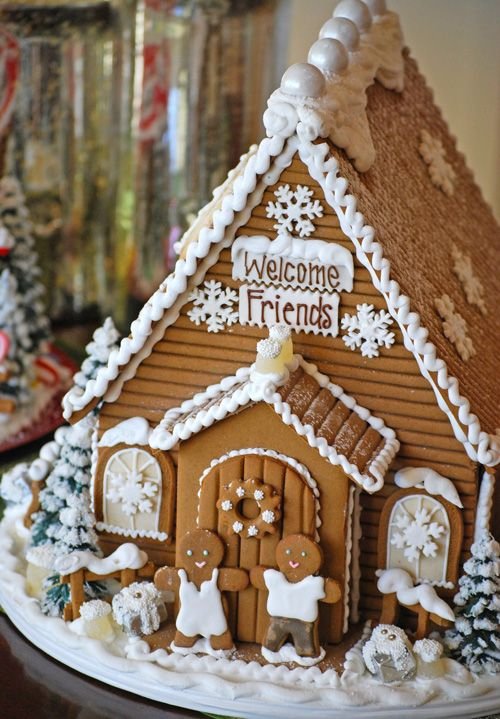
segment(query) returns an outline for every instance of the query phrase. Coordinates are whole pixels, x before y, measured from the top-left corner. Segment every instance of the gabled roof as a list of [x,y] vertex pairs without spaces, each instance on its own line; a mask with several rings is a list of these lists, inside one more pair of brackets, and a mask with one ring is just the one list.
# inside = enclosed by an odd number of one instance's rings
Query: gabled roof
[[359,405],[338,386],[334,384],[314,366],[296,355],[284,378],[277,379],[272,376],[256,374],[253,367],[241,368],[234,376],[228,377],[184,402],[180,407],[168,410],[163,419],[150,436],[149,443],[155,449],[170,450],[177,444],[250,405],[263,401],[270,405],[278,415],[324,457],[332,464],[341,466],[345,473],[371,494],[382,487],[387,469],[397,453],[399,444],[394,431],[385,426],[384,422]]
[[[401,35],[397,18],[392,12],[373,18],[373,27],[362,32],[360,45],[349,54],[349,68],[337,73],[327,67],[329,54],[320,50],[309,57],[320,65],[324,75],[322,81],[311,64],[285,75],[281,90],[271,96],[264,120],[269,136],[247,155],[198,218],[181,243],[181,257],[174,270],[141,311],[128,337],[83,392],[75,388],[64,398],[64,417],[86,412],[104,398],[108,402],[117,397],[123,385],[169,325],[174,323],[193,286],[200,283],[222,249],[230,245],[238,227],[243,225],[268,186],[272,185],[297,153],[322,189],[327,203],[337,213],[343,233],[355,244],[357,259],[369,270],[374,286],[383,294],[389,311],[401,328],[407,349],[413,353],[423,376],[429,381],[441,409],[447,414],[454,432],[471,459],[492,467],[500,462],[500,438],[493,433],[500,425],[500,374],[495,350],[500,334],[500,314],[495,310],[500,298],[500,275],[491,269],[497,267],[500,230],[474,182],[413,61],[401,57]],[[443,325],[433,304],[442,293],[443,277],[453,290],[460,313],[466,319],[477,354],[464,362],[443,333]],[[435,134],[442,143],[456,176],[454,194],[446,195],[429,180],[428,169],[417,151],[422,129]],[[486,290],[487,318],[464,302],[459,283],[452,273],[452,244],[469,255]],[[402,94],[387,91],[373,80],[400,91],[404,69],[406,88]],[[349,8],[362,6],[357,0],[347,1]],[[359,28],[367,19],[355,18]],[[302,96],[305,89],[316,96]],[[344,147],[355,166],[339,147]],[[335,37],[329,29],[325,37]]]

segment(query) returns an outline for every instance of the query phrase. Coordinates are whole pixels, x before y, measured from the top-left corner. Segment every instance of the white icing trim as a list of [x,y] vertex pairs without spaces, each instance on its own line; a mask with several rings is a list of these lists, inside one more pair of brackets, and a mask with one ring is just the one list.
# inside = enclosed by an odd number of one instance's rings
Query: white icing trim
[[345,563],[344,591],[343,594],[344,607],[343,630],[344,634],[347,633],[349,627],[350,605],[350,590],[351,568],[353,545],[353,518],[355,486],[351,484],[349,491],[347,513],[346,550]]
[[70,574],[82,569],[87,569],[93,573],[99,575],[105,575],[116,571],[120,571],[130,569],[136,570],[141,568],[148,562],[148,557],[146,553],[138,548],[135,544],[129,543],[123,543],[113,552],[109,555],[103,558],[97,556],[92,552],[87,550],[83,551],[77,551],[58,557],[53,564],[56,571],[63,575]]
[[149,538],[161,541],[165,541],[170,537],[167,533],[154,530],[143,530],[131,529],[108,524],[104,522],[96,522],[96,529],[99,531],[103,531],[119,535],[136,539],[139,538]]
[[262,645],[261,650],[262,656],[271,664],[290,663],[294,663],[304,667],[311,667],[321,662],[324,658],[326,653],[324,648],[320,647],[320,654],[315,657],[299,656],[293,645],[289,643],[283,645],[279,651],[273,652]]
[[[198,492],[198,497],[200,500],[202,484],[204,480],[216,466],[234,457],[252,454],[272,458],[287,464],[301,476],[312,491],[315,499],[316,526],[315,537],[316,541],[319,541],[319,535],[318,531],[322,523],[320,516],[320,493],[316,481],[305,466],[293,458],[270,449],[258,448],[245,448],[243,449],[233,450],[213,460],[207,468],[202,473],[199,480],[200,488]],[[198,503],[197,520],[198,527],[200,510],[200,506]]]
[[394,478],[395,484],[399,487],[404,489],[413,488],[423,488],[429,495],[436,496],[440,496],[459,508],[464,508],[459,495],[452,481],[428,467],[405,467],[395,473]]
[[122,421],[104,432],[98,444],[99,447],[112,447],[118,444],[123,444],[141,446],[148,445],[151,432],[151,428],[148,422],[145,418],[137,416]]
[[354,497],[353,524],[353,529],[351,573],[350,602],[350,616],[353,624],[358,623],[360,619],[359,614],[361,572],[360,561],[360,545],[362,537],[361,514],[361,507],[360,500],[361,488],[357,487]]
[[300,355],[295,355],[287,370],[292,372],[299,366],[318,383],[374,429],[386,440],[385,445],[376,457],[369,462],[369,474],[363,474],[345,456],[340,454],[321,437],[316,437],[312,426],[303,424],[275,389],[287,380],[287,375],[256,375],[251,368],[240,368],[235,375],[227,377],[182,403],[180,407],[168,410],[160,423],[151,434],[150,445],[154,448],[167,450],[226,417],[252,402],[263,400],[272,405],[285,424],[293,427],[297,434],[306,438],[308,444],[334,465],[341,466],[344,472],[369,492],[375,492],[383,486],[384,476],[399,448],[399,443],[393,430],[389,429],[380,418],[375,417],[366,409],[358,405],[352,397],[344,393],[341,387],[332,383],[327,376],[320,373],[316,366],[307,362]]
[[376,570],[376,576],[378,577],[377,588],[382,594],[387,594],[396,593],[398,602],[405,606],[411,606],[418,603],[425,610],[449,621],[454,622],[455,616],[453,611],[446,602],[439,598],[434,588],[428,584],[419,584],[415,586],[412,578],[409,573],[402,569],[396,568],[382,570]]
[[483,470],[479,491],[479,495],[476,510],[476,519],[474,533],[474,542],[478,542],[485,533],[490,530],[491,514],[496,478],[485,470]]
[[98,437],[100,416],[97,415],[91,438],[91,460],[89,489],[90,491],[90,508],[95,517],[96,512],[95,499],[95,488],[96,476],[98,461]]

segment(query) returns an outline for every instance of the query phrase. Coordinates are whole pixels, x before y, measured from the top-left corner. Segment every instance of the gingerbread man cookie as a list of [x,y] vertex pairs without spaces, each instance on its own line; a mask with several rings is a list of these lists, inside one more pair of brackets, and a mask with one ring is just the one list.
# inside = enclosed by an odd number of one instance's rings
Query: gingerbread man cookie
[[[317,575],[323,561],[322,549],[312,538],[301,534],[288,536],[280,541],[276,549],[276,561],[280,571],[260,565],[252,569],[250,575],[252,585],[258,589],[268,591],[267,608],[270,620],[263,646],[262,651],[267,660],[276,663],[284,661],[295,661],[302,664],[314,664],[321,660],[324,655],[319,644],[318,631],[318,601],[335,604],[341,597],[340,584],[335,580]],[[290,637],[294,646],[287,645],[292,651],[283,651],[286,640]]]
[[208,639],[212,650],[232,650],[234,646],[223,605],[222,592],[244,590],[248,584],[248,574],[244,570],[235,568],[219,568],[224,556],[224,544],[218,535],[208,530],[196,529],[185,534],[180,541],[179,546],[180,567],[162,567],[155,574],[154,581],[157,589],[174,591],[178,596],[179,609],[176,619],[176,633],[172,648],[175,652],[193,648],[199,638]]

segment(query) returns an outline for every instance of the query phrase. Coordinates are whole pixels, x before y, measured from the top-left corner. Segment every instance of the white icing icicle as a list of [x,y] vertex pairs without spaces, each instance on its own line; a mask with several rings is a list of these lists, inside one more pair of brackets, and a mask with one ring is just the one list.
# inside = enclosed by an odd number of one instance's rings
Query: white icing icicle
[[148,559],[147,554],[138,548],[135,544],[130,543],[126,543],[119,546],[112,554],[107,557],[103,558],[98,557],[90,551],[77,551],[70,554],[58,558],[54,563],[56,571],[63,575],[72,573],[84,568],[98,575],[105,575],[116,571],[120,571],[126,569],[140,569],[147,563]]
[[142,417],[133,417],[121,422],[104,432],[98,446],[105,447],[111,447],[123,443],[129,445],[148,445],[151,429],[147,420]]
[[397,486],[404,489],[416,487],[425,489],[428,494],[435,496],[440,496],[459,508],[464,508],[459,495],[451,480],[441,475],[431,468],[423,467],[414,468],[412,467],[407,467],[396,472],[394,479]]

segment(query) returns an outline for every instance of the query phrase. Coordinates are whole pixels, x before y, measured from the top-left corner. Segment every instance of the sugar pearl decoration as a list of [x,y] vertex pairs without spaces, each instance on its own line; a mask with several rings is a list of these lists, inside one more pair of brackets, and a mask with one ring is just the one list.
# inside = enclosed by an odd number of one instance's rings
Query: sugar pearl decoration
[[111,614],[111,605],[103,600],[90,600],[90,601],[83,603],[80,608],[80,614],[83,619],[87,621],[91,621]]
[[291,336],[291,329],[286,325],[282,324],[272,325],[269,331],[269,337],[272,339],[282,343],[289,339]]
[[342,17],[336,17],[328,20],[321,29],[319,36],[320,39],[327,38],[331,38],[339,41],[350,52],[356,51],[359,46],[360,38],[359,32],[355,24],[349,19]]
[[279,355],[281,351],[281,346],[279,342],[275,340],[269,339],[265,339],[257,342],[257,351],[260,356],[265,359],[276,359]]
[[373,17],[376,17],[385,14],[387,11],[386,0],[363,0],[365,5],[368,7]]
[[342,44],[337,40],[330,38],[324,38],[315,42],[310,49],[307,61],[316,66],[324,72],[335,74],[340,74],[345,71],[349,63],[348,53]]
[[360,0],[341,0],[334,10],[334,17],[343,17],[352,20],[360,32],[360,33],[364,33],[370,30],[372,23],[372,17],[370,11],[365,3]]
[[313,65],[306,63],[296,63],[288,68],[283,75],[281,83],[281,90],[289,95],[314,98],[319,97],[324,93],[325,87],[325,78],[319,69]]

